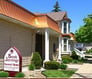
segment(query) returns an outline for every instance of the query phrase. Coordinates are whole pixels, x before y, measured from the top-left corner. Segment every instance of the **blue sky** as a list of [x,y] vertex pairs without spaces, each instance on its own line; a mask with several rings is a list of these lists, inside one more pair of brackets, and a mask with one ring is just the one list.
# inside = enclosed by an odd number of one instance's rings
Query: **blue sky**
[[[72,20],[71,27],[71,31],[74,32],[78,29],[79,29],[80,26],[83,25],[83,17],[84,19],[87,15],[92,13],[92,0],[58,0],[60,6],[62,11],[67,11],[68,17]],[[55,4],[57,0],[13,0],[13,1],[27,9],[32,12],[38,12],[43,13],[52,12],[50,11],[54,8],[53,7]]]

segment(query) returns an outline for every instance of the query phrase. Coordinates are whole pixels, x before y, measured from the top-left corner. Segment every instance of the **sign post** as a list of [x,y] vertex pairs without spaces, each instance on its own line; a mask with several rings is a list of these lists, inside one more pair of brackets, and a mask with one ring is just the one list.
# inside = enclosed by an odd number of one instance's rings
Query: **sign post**
[[18,73],[22,71],[22,56],[18,49],[16,47],[12,47],[5,53],[4,58],[4,71],[5,71],[9,72],[9,76],[15,76],[17,72]]

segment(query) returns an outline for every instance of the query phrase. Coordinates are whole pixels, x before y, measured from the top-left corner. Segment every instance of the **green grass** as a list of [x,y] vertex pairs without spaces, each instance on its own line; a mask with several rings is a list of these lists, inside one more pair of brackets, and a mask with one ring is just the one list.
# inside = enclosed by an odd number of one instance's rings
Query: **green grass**
[[47,71],[43,71],[42,74],[49,78],[68,78],[72,76],[75,72],[75,70],[45,70]]

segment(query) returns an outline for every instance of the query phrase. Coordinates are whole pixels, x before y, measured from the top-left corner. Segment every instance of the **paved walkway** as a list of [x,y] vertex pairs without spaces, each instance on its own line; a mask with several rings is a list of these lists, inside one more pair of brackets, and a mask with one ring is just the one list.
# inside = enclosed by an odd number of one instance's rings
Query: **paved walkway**
[[81,64],[67,64],[69,70],[70,69],[77,69],[77,70],[83,65]]
[[28,67],[24,67],[22,68],[23,70],[22,71],[25,75],[26,78],[47,78],[45,76],[41,74],[42,69],[38,70],[30,71],[29,72]]
[[92,78],[92,64],[88,64],[87,62],[87,64],[85,63],[77,70],[79,71],[75,71],[77,72],[70,78]]
[[[85,63],[82,65],[78,65],[74,64],[76,65],[70,64],[69,63],[68,68],[73,69],[78,69],[76,72],[71,78],[92,78],[92,64]],[[22,73],[23,72],[25,74],[26,78],[47,78],[45,76],[41,74],[42,69],[38,70],[30,71],[29,72],[28,67],[23,67]]]

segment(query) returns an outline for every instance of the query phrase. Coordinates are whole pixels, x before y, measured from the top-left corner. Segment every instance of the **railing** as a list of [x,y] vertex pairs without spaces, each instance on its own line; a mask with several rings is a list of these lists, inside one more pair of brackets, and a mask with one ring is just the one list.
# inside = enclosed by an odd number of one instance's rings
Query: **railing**
[[80,58],[85,58],[85,53],[84,55],[85,51],[81,51],[76,48],[74,48],[74,50],[78,56],[82,57]]

